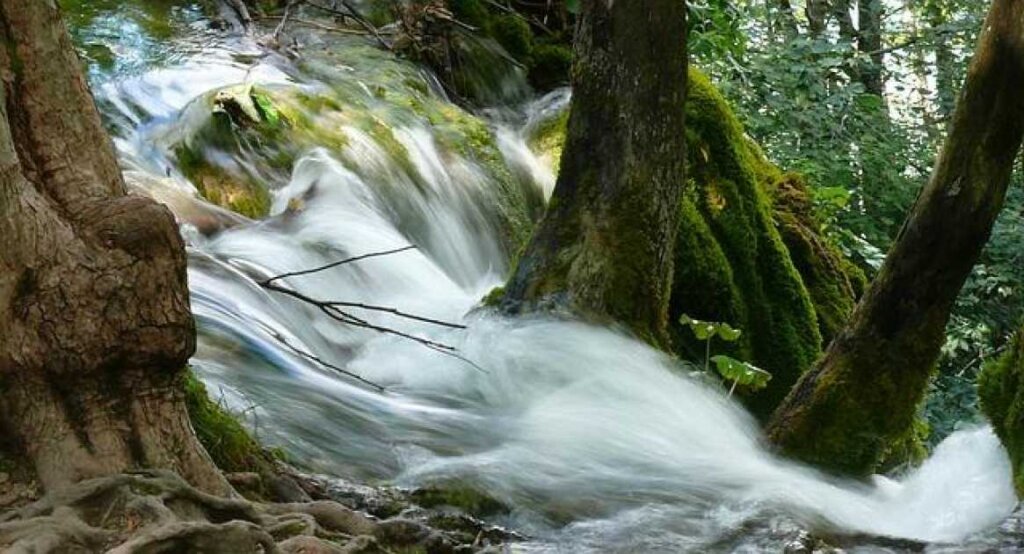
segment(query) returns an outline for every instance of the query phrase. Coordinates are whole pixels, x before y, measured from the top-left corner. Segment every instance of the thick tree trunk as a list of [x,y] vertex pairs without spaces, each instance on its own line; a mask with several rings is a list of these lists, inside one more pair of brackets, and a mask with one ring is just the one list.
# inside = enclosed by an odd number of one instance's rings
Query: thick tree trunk
[[671,0],[640,2],[585,0],[577,31],[573,102],[558,181],[547,212],[522,257],[506,291],[504,306],[513,310],[532,305],[558,305],[586,315],[616,319],[653,343],[665,340],[666,313],[672,279],[672,261],[685,175],[685,98],[687,78],[686,2]]
[[146,198],[127,196],[112,146],[105,133],[54,1],[0,0],[0,213],[0,433],[35,470],[45,488],[52,489],[86,478],[142,466],[175,469],[192,483],[213,493],[230,490],[194,437],[184,406],[180,375],[194,348],[194,324],[189,309],[183,246],[170,212]]
[[948,137],[931,179],[923,190],[872,287],[860,303],[845,330],[834,340],[823,359],[803,377],[774,415],[768,429],[769,438],[789,454],[814,464],[847,473],[866,474],[872,470],[891,442],[909,430],[940,349],[951,306],[985,244],[1004,199],[1013,164],[1024,133],[1024,5],[1022,0],[996,0],[991,7]]

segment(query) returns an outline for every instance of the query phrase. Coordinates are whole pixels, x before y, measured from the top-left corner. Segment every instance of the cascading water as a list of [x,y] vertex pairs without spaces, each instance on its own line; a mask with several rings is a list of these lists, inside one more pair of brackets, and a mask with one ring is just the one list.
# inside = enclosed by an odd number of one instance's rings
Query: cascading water
[[[944,442],[923,466],[897,480],[879,477],[871,484],[835,480],[775,457],[763,447],[756,423],[718,388],[688,374],[687,368],[614,330],[545,317],[507,319],[478,307],[482,297],[501,282],[509,267],[497,190],[513,182],[525,198],[551,192],[552,172],[526,147],[523,130],[568,101],[564,91],[532,104],[516,123],[499,125],[495,136],[511,181],[499,184],[478,159],[443,146],[434,121],[391,106],[390,92],[353,58],[334,73],[391,132],[389,141],[351,122],[343,123],[344,147],[309,147],[296,158],[285,181],[265,184],[274,192],[269,218],[254,222],[202,202],[175,162],[167,142],[188,131],[188,105],[217,88],[244,82],[319,90],[330,76],[316,64],[295,65],[240,39],[224,43],[182,43],[173,62],[99,82],[98,95],[134,184],[175,208],[189,243],[192,304],[201,328],[194,368],[229,405],[244,410],[262,441],[283,447],[310,470],[352,479],[389,481],[404,485],[453,480],[484,489],[513,508],[506,522],[534,539],[515,547],[524,551],[780,550],[779,523],[950,544],[1003,521],[1015,506],[1006,455],[989,428],[961,431]],[[360,310],[359,317],[454,346],[470,363],[395,336],[339,325],[309,306],[259,287],[260,279],[361,254],[410,245],[420,248],[284,281],[309,297],[396,307],[422,316],[465,324],[466,330],[452,330]],[[311,354],[386,387],[381,393],[321,366],[303,354]],[[432,86],[414,67],[393,62],[384,70],[391,81],[419,78],[426,95]],[[406,155],[396,158],[395,142]]]

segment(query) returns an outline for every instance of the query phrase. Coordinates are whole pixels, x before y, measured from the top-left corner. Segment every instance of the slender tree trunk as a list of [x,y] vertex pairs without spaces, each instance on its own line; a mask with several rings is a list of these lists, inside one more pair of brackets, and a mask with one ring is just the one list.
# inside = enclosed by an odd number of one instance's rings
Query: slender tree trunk
[[951,115],[956,103],[956,88],[954,68],[955,61],[949,40],[938,32],[947,22],[947,16],[941,2],[934,0],[930,0],[925,7],[925,11],[928,23],[936,37],[934,49],[935,61],[935,85],[938,98],[939,115],[945,120]]
[[618,320],[652,343],[664,341],[667,307],[672,279],[672,261],[685,175],[685,139],[684,122],[687,69],[685,2],[672,0],[641,2],[586,0],[583,5],[576,36],[573,99],[559,177],[546,214],[523,255],[508,286],[503,304],[513,311],[523,306],[553,304],[579,313]]
[[806,0],[805,12],[808,22],[808,30],[812,38],[819,38],[826,28],[829,9],[829,0]]
[[805,461],[842,472],[864,475],[872,470],[891,442],[909,430],[944,338],[944,331],[953,302],[986,242],[1005,195],[1015,157],[1021,146],[1024,123],[1024,0],[995,0],[989,12],[946,143],[930,180],[921,193],[873,285],[858,306],[845,330],[833,341],[822,360],[803,377],[776,412],[768,428],[769,438],[786,452]]
[[861,81],[868,92],[880,97],[884,96],[884,79],[883,70],[884,56],[881,52],[882,46],[881,38],[882,16],[883,11],[882,0],[858,0],[858,48],[862,55],[868,56],[869,61],[860,69]]
[[797,22],[792,5],[790,0],[769,0],[766,6],[769,12],[769,21],[770,27],[781,29],[783,36],[787,39],[791,39],[799,36],[799,31]]
[[55,1],[0,0],[0,201],[0,432],[35,469],[44,487],[50,490],[84,478],[140,467],[162,467],[177,470],[192,483],[210,492],[226,492],[228,487],[194,437],[184,406],[180,375],[195,346],[194,324],[189,309],[183,245],[170,211],[146,198],[127,196],[112,146],[105,134]]

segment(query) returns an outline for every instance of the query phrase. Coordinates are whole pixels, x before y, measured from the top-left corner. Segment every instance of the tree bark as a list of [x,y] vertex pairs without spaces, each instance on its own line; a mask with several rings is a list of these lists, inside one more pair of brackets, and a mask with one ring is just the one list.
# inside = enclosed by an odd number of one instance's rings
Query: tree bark
[[170,211],[148,199],[127,195],[111,142],[105,134],[55,1],[0,0],[0,305],[0,432],[21,458],[32,464],[43,486],[51,490],[82,479],[146,466],[177,470],[192,484],[211,492],[228,492],[229,488],[195,438],[186,414],[181,383],[182,371],[195,346],[195,326],[189,309],[184,248]]
[[827,19],[829,8],[829,0],[807,0],[805,7],[805,14],[808,21],[808,27],[809,33],[812,38],[818,38],[825,31],[827,24]]
[[858,48],[861,54],[867,57],[869,61],[860,69],[861,81],[868,93],[883,97],[884,93],[884,78],[883,71],[884,55],[881,51],[882,47],[881,34],[883,6],[881,0],[858,0]]
[[576,35],[573,99],[559,177],[547,212],[535,233],[509,282],[503,305],[513,312],[529,306],[554,305],[587,315],[617,320],[651,342],[664,344],[667,307],[672,279],[672,260],[685,177],[686,143],[684,124],[687,65],[685,2],[674,0],[639,2],[585,0]]
[[996,0],[990,9],[947,140],[930,181],[922,191],[873,285],[859,304],[849,322],[814,369],[805,374],[774,415],[768,427],[768,437],[784,451],[807,462],[842,472],[861,475],[872,471],[890,443],[909,430],[944,338],[944,331],[953,302],[984,246],[1002,204],[1024,129],[1024,9],[1024,1]]

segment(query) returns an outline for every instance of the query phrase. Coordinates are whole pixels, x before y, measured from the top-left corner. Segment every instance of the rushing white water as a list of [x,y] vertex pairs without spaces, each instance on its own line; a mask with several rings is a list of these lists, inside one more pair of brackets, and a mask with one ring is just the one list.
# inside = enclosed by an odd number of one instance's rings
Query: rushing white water
[[[200,322],[200,342],[193,366],[231,406],[244,410],[262,440],[285,447],[311,470],[360,479],[379,479],[409,485],[450,479],[476,485],[514,507],[508,522],[536,539],[517,548],[527,551],[641,551],[718,550],[731,535],[763,535],[768,545],[749,540],[747,549],[779,550],[768,529],[778,517],[811,527],[951,544],[1002,521],[1015,506],[1007,456],[988,427],[960,432],[946,440],[923,466],[896,480],[879,477],[871,484],[837,480],[776,457],[763,447],[757,424],[716,385],[690,375],[687,367],[614,330],[548,317],[507,319],[477,306],[483,295],[501,282],[509,267],[493,215],[494,185],[471,159],[440,154],[433,128],[425,121],[409,121],[391,130],[408,153],[412,169],[397,169],[386,148],[358,129],[345,129],[349,142],[341,152],[314,148],[296,161],[289,181],[275,190],[271,217],[260,223],[231,218],[231,227],[206,236],[187,223],[193,308]],[[153,174],[139,186],[160,198],[182,200],[173,206],[186,222],[197,207],[212,213],[175,169],[159,142],[189,101],[213,88],[242,81],[290,83],[297,79],[294,68],[279,69],[280,60],[255,61],[236,46],[189,58],[190,62],[111,83],[101,92],[110,119],[121,124],[118,142],[125,164]],[[449,330],[360,310],[358,316],[455,346],[471,364],[400,338],[340,325],[308,306],[258,287],[257,279],[411,243],[419,249],[284,281],[310,297],[397,307],[407,312],[468,325],[466,330]],[[567,100],[563,92],[529,107],[525,124],[504,126],[496,134],[507,163],[529,188],[551,191],[551,170],[533,156],[519,130]],[[387,387],[382,394],[317,364],[302,355],[306,352]]]

